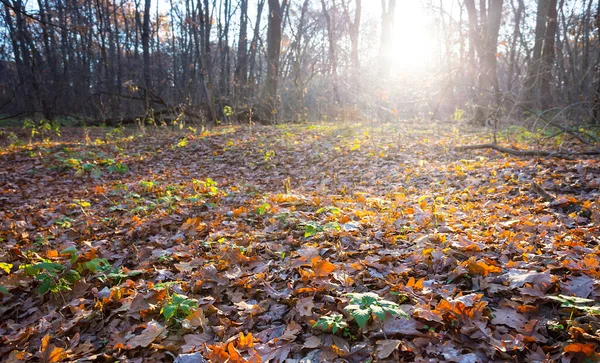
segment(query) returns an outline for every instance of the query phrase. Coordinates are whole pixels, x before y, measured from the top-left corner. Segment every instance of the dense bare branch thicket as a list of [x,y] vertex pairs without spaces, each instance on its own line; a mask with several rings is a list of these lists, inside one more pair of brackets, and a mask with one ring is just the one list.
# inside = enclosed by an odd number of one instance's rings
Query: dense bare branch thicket
[[235,116],[242,121],[257,119],[268,122],[360,118],[387,120],[412,117],[446,119],[464,110],[478,123],[500,118],[520,121],[542,114],[560,118],[561,122],[592,123],[600,122],[600,6],[597,0],[475,0],[423,1],[437,40],[435,54],[417,74],[408,74],[394,66],[398,54],[410,55],[411,49],[393,49],[395,16],[404,10],[401,2],[382,0],[378,13],[364,14],[374,5],[356,0],[55,0],[0,0],[0,117],[28,117],[52,119],[68,116],[114,124],[142,118],[170,120],[183,117],[192,122],[213,122]]

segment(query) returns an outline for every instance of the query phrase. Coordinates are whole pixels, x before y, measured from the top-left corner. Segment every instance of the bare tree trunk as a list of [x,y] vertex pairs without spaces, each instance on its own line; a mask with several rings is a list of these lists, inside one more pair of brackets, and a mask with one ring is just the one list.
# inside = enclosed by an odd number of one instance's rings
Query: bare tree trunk
[[238,98],[238,102],[244,103],[245,101],[246,90],[248,78],[248,45],[247,32],[248,10],[248,0],[240,0],[240,28],[238,40],[237,59],[237,63],[234,74],[234,85],[238,91],[236,97]]
[[[597,81],[596,87],[593,107],[592,114],[593,120],[596,125],[600,124],[600,45],[596,45],[598,50],[597,55],[595,69],[596,83]],[[596,13],[595,26],[597,30],[597,34],[600,34],[600,1]],[[596,41],[599,42],[598,38]]]
[[548,17],[542,55],[542,66],[540,83],[541,103],[542,109],[548,109],[552,107],[554,103],[552,97],[551,89],[552,71],[555,59],[555,43],[557,28],[557,0],[549,0],[548,9]]
[[495,103],[498,108],[500,101],[499,94],[499,88],[496,71],[497,64],[496,61],[497,45],[502,13],[503,0],[490,0],[487,7],[485,0],[480,0],[479,20],[475,5],[474,0],[465,0],[465,5],[467,9],[469,18],[470,40],[473,44],[479,58],[479,72],[477,78],[477,83],[478,93],[475,99],[474,117],[474,122],[483,125],[488,117],[487,113],[490,106]]
[[150,107],[150,93],[151,87],[150,60],[150,50],[149,46],[150,30],[150,18],[151,0],[145,0],[145,5],[143,22],[142,35],[143,59],[143,71],[144,85],[145,89],[144,94],[146,99],[147,107]]
[[[341,103],[338,84],[337,71],[337,56],[335,48],[335,40],[333,30],[333,26],[330,15],[325,4],[325,0],[321,0],[322,9],[326,20],[328,37],[329,46],[330,68],[330,72],[332,79],[332,85],[334,97],[334,101],[338,104]],[[335,0],[332,7],[335,8]]]
[[269,0],[269,17],[267,39],[268,48],[267,51],[267,75],[265,83],[264,95],[266,108],[265,117],[275,123],[277,122],[278,105],[277,98],[279,75],[280,54],[281,50],[282,28],[282,24],[285,2],[281,5],[278,0]]
[[517,61],[518,57],[517,50],[517,46],[519,42],[519,38],[521,31],[521,21],[522,17],[525,7],[523,0],[518,0],[518,7],[515,7],[514,0],[511,0],[511,6],[513,10],[514,16],[514,25],[509,56],[509,64],[507,88],[507,92],[513,92],[514,81],[518,78],[517,69]]
[[248,69],[249,76],[248,87],[255,87],[255,73],[256,57],[258,50],[258,45],[260,30],[260,26],[262,15],[263,8],[266,0],[260,0],[257,5],[257,12],[256,23],[254,28],[253,37],[250,47],[249,66],[249,71]]
[[530,108],[534,108],[538,97],[540,87],[539,86],[540,73],[542,68],[542,53],[544,40],[546,36],[546,32],[548,9],[550,4],[550,0],[538,0],[537,5],[537,9],[534,47],[532,57],[529,61],[527,78],[525,82],[524,96],[526,106]]

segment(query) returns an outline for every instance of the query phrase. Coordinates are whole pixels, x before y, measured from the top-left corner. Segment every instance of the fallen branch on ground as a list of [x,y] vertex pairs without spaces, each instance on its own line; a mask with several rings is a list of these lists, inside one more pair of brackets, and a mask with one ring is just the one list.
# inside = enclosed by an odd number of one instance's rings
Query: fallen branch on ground
[[489,143],[485,144],[465,145],[455,147],[455,150],[460,151],[482,149],[492,149],[500,152],[517,156],[546,156],[550,157],[563,158],[567,159],[576,156],[587,156],[600,155],[600,151],[596,150],[591,151],[575,152],[550,151],[540,150],[524,150],[514,149],[503,147],[493,143]]

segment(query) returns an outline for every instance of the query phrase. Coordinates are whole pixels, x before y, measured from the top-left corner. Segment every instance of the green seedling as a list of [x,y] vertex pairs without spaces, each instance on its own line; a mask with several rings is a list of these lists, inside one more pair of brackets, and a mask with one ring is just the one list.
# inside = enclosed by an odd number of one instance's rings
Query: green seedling
[[333,313],[327,316],[322,316],[317,320],[313,326],[313,328],[320,328],[325,331],[330,331],[334,334],[339,330],[343,330],[348,326],[344,319],[344,316],[338,313]]
[[182,319],[191,314],[198,308],[198,303],[196,299],[191,299],[184,295],[172,294],[166,304],[162,307],[161,312],[167,321],[173,318]]
[[349,293],[344,296],[350,297],[349,305],[343,309],[354,318],[361,329],[371,318],[373,316],[377,317],[381,322],[385,321],[387,315],[391,315],[404,317],[408,319],[408,315],[401,309],[399,305],[393,302],[383,299],[378,295],[369,291],[368,293]]

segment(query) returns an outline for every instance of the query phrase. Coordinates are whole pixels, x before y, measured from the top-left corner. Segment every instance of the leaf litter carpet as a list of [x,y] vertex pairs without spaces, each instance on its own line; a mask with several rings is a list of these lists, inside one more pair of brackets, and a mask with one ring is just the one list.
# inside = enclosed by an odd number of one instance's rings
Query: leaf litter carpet
[[[174,133],[161,131],[139,136],[96,130],[88,140],[75,130],[66,130],[58,141],[0,148],[0,357],[7,362],[117,361],[126,362],[343,362],[394,361],[447,362],[535,361],[594,362],[600,359],[600,250],[598,245],[600,165],[596,159],[516,158],[489,150],[457,152],[452,147],[472,141],[485,141],[482,134],[467,135],[444,127],[327,125],[268,127],[225,127],[203,132]],[[528,140],[510,140],[504,140],[527,148]]]

